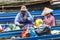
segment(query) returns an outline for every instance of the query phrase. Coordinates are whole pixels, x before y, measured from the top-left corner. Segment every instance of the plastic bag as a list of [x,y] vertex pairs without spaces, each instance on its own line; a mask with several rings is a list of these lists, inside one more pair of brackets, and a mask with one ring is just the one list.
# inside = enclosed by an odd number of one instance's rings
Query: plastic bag
[[30,27],[30,37],[34,37],[37,36],[37,35],[34,28],[32,27]]
[[8,27],[3,31],[10,31],[12,30]]
[[35,31],[38,36],[48,34],[52,34],[49,32],[51,32],[49,27],[43,26],[40,27],[36,29],[35,30]]
[[20,30],[20,27],[18,26],[13,25],[13,30]]
[[20,30],[20,27],[19,26],[11,25],[10,24],[10,29],[13,30]]
[[30,32],[29,27],[26,31],[26,37],[30,37]]
[[34,28],[38,28],[38,27],[43,25],[43,20],[39,18],[38,17],[35,21],[35,23]]
[[22,38],[26,38],[26,31],[22,31]]
[[4,28],[0,25],[0,32],[4,32]]

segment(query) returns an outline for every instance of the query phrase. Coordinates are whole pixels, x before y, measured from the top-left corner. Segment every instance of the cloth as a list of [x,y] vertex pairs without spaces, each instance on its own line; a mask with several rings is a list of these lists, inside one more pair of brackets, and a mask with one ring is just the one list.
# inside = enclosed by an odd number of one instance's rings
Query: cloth
[[[15,20],[15,24],[18,25],[19,25],[22,20],[22,16],[23,17],[21,13],[22,12],[19,12],[16,17]],[[33,21],[33,17],[31,15],[27,10],[26,13],[24,17],[28,19],[28,20],[32,22]]]
[[47,17],[44,18],[45,24],[49,25],[50,26],[55,26],[55,20],[54,16],[51,15],[51,16],[47,18]]

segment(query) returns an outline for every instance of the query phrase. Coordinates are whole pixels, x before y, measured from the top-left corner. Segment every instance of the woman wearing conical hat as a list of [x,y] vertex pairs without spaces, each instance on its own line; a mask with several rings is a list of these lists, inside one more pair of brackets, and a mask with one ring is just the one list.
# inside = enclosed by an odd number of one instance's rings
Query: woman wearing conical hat
[[51,26],[55,26],[55,19],[52,13],[53,10],[49,8],[45,7],[44,12],[43,10],[44,20],[45,24]]

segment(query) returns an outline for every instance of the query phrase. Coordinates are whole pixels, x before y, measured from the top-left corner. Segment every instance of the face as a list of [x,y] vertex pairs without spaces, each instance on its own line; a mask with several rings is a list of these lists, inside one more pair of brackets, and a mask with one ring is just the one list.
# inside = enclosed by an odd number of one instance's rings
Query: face
[[47,14],[48,18],[51,14],[49,14],[51,13]]
[[49,17],[51,14],[49,13],[45,15]]
[[26,11],[21,11],[21,13],[25,15],[26,13]]

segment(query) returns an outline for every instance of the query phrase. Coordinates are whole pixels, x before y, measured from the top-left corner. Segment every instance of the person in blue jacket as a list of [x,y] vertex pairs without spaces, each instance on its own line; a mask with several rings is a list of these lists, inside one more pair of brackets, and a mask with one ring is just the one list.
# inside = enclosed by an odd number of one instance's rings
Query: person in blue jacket
[[21,6],[21,10],[20,11],[17,15],[15,19],[15,24],[21,27],[22,27],[27,24],[30,23],[34,22],[33,21],[33,18],[30,13],[30,11],[29,13],[26,7],[27,6],[22,5],[24,6]]

